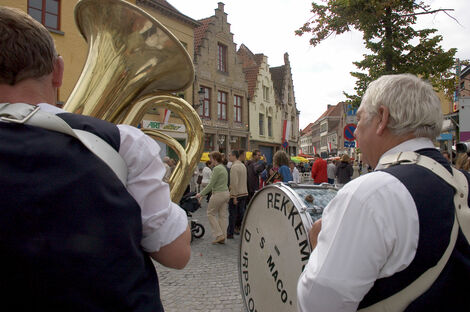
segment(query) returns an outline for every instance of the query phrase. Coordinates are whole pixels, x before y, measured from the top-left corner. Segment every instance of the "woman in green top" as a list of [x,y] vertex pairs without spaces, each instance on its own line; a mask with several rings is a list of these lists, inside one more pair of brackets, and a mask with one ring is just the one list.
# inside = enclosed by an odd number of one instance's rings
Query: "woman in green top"
[[206,195],[210,192],[213,192],[208,204],[207,214],[214,239],[213,244],[224,243],[226,238],[226,231],[228,224],[228,204],[230,196],[227,184],[228,184],[228,175],[227,170],[222,163],[222,155],[218,152],[214,151],[208,154],[213,167],[212,174],[209,184],[200,192],[196,195],[198,199]]

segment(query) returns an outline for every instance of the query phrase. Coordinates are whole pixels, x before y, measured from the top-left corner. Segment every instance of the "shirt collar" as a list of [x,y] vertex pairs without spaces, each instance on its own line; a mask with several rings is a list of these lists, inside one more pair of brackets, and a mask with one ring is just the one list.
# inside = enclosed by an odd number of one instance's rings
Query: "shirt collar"
[[420,137],[418,138],[414,138],[406,141],[392,148],[386,152],[382,155],[376,168],[374,169],[377,170],[384,169],[384,166],[380,165],[380,161],[384,156],[394,154],[401,152],[410,151],[415,151],[426,148],[435,148],[432,142],[429,138]]
[[55,106],[51,105],[47,103],[39,103],[38,105],[41,109],[42,111],[54,114],[64,113],[65,111],[62,109]]

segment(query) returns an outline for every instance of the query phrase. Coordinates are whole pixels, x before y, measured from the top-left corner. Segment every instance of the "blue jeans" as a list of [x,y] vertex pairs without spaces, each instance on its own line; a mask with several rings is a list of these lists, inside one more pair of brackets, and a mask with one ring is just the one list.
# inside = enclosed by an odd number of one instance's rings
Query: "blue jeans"
[[233,202],[233,201],[232,197],[229,202],[229,222],[227,230],[227,236],[233,236],[235,227],[240,227],[242,222],[245,210],[246,202],[247,196],[243,197],[237,198],[237,202],[236,206]]

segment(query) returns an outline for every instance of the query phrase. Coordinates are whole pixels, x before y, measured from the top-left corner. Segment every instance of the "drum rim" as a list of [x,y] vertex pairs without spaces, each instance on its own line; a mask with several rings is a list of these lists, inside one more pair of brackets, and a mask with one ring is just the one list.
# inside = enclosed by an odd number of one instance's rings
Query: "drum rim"
[[[338,188],[330,185],[293,184],[286,183],[282,182],[278,182],[273,184],[268,185],[257,191],[250,200],[247,206],[240,230],[240,240],[238,254],[238,271],[239,283],[244,305],[248,312],[248,304],[246,300],[246,296],[244,295],[242,277],[242,265],[241,260],[243,237],[245,226],[246,220],[245,216],[247,216],[251,207],[253,200],[258,196],[261,191],[268,189],[275,189],[283,191],[289,195],[289,198],[293,201],[295,208],[300,207],[299,214],[305,229],[308,232],[313,225],[313,221],[311,217],[307,211],[307,207],[303,201],[298,194],[293,189],[301,187],[303,188],[322,189],[333,189],[338,191]],[[310,241],[307,233],[307,238],[309,250],[311,254]],[[304,221],[308,221],[306,225]]]

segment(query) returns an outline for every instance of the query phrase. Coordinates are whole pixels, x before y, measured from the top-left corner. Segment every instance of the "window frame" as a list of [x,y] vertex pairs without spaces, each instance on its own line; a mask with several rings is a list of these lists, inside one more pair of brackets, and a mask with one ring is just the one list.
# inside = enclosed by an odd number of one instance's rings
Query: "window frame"
[[272,117],[270,116],[267,117],[268,133],[268,137],[272,137],[273,136],[272,121]]
[[219,42],[217,45],[218,45],[218,49],[217,66],[218,71],[226,73],[228,72],[227,67],[227,46]]
[[260,136],[264,136],[265,135],[264,132],[264,114],[260,113],[259,114],[259,134]]
[[[228,93],[220,90],[218,90],[217,101],[217,116],[218,120],[228,121],[227,120],[227,103]],[[222,95],[225,95],[225,103],[222,99]],[[225,112],[225,116],[223,116],[222,112]]]
[[[201,106],[199,107],[198,112],[200,117],[206,119],[210,119],[211,109],[211,88],[206,87],[204,86],[200,86],[200,89],[204,89],[205,92],[203,102]],[[206,107],[207,109],[207,115],[206,112]]]
[[[60,31],[61,27],[61,20],[60,16],[61,8],[61,1],[59,0],[42,0],[41,3],[41,9],[39,9],[30,5],[31,0],[28,0],[27,5],[27,11],[30,16],[34,18],[30,13],[30,9],[36,10],[41,12],[41,21],[37,21],[39,22],[48,29],[59,31]],[[57,24],[57,28],[52,27],[46,25],[46,14],[56,16]],[[47,2],[49,1],[53,1],[57,2],[57,15],[56,13],[47,11]]]
[[207,151],[213,151],[214,149],[214,135],[212,134],[208,134],[204,135],[204,150]]
[[243,97],[238,95],[234,95],[234,122],[241,123],[242,123],[242,109]]

